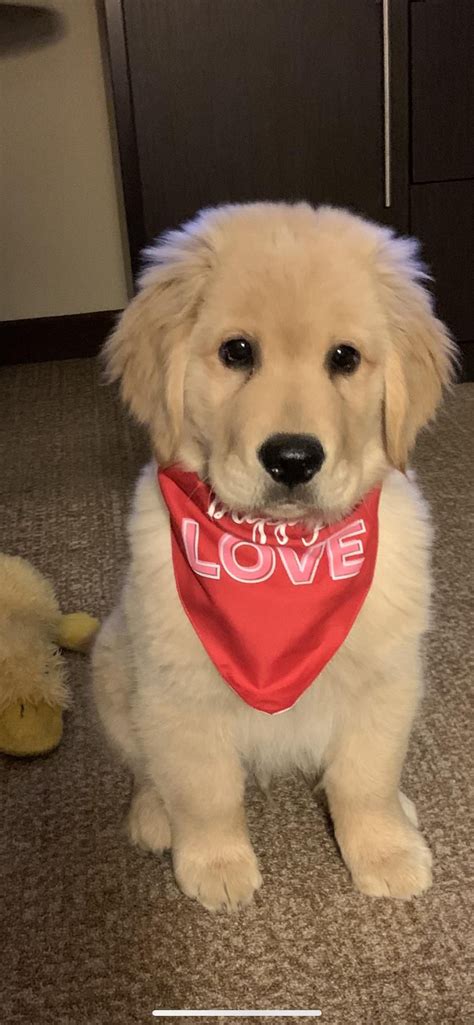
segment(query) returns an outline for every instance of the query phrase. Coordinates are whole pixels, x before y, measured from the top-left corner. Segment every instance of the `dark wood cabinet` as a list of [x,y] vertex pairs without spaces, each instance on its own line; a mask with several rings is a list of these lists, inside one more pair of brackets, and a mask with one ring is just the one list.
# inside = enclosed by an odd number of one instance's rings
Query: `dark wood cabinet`
[[169,0],[105,0],[122,161],[125,179],[132,257],[136,260],[138,244],[193,215],[201,206],[257,199],[307,199],[316,204],[326,202],[347,206],[407,230],[408,170],[404,156],[409,141],[405,114],[407,82],[396,70],[408,61],[408,27],[401,0],[390,0],[390,42],[400,56],[392,65],[391,90],[391,207],[385,208],[387,170],[385,156],[383,3],[377,0]]
[[136,268],[140,246],[162,231],[193,215],[201,206],[254,199],[298,199],[344,205],[421,237],[426,258],[436,274],[439,309],[464,343],[474,341],[474,310],[471,305],[474,155],[471,126],[474,118],[474,6],[470,0],[293,0],[104,0],[108,31],[132,258]]
[[434,277],[439,312],[459,342],[471,342],[474,336],[474,253],[472,241],[474,226],[474,180],[469,181],[443,182],[411,186],[411,229],[414,235],[423,240],[423,251]]
[[474,341],[474,247],[472,242],[474,230],[474,6],[471,0],[416,0],[410,6],[411,174],[409,225],[412,232],[421,239],[425,258],[435,278],[439,313],[445,319],[457,340],[464,345],[466,363],[473,363]]
[[420,0],[411,4],[411,74],[412,108],[411,128],[412,148],[412,180],[416,183],[474,178],[474,6],[472,0]]
[[305,197],[315,203],[327,201],[362,209],[375,218],[384,215],[381,8],[374,0],[226,0],[123,0],[143,198],[145,234],[149,237],[193,215],[200,206],[224,202]]

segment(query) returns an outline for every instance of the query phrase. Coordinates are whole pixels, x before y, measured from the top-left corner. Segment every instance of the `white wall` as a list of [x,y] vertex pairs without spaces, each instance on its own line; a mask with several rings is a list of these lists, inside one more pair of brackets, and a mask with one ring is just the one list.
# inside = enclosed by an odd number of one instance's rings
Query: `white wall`
[[0,74],[0,169],[0,320],[71,314],[124,307],[129,291],[129,269],[123,230],[122,196],[118,180],[114,133],[109,122],[107,95],[108,82],[102,59],[98,19],[94,0],[34,0],[44,6],[54,6],[64,20],[64,35],[49,45],[10,53],[2,59]]

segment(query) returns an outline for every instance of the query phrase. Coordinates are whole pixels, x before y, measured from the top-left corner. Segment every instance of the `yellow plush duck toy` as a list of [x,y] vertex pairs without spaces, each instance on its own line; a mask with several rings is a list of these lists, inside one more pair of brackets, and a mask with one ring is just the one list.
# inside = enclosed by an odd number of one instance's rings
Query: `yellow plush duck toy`
[[52,585],[29,562],[20,557],[0,554],[0,752],[11,755],[24,756],[44,754],[52,750],[58,745],[62,735],[62,713],[69,703],[69,695],[65,680],[65,662],[59,650],[60,647],[86,652],[99,625],[98,621],[84,612],[62,615]]

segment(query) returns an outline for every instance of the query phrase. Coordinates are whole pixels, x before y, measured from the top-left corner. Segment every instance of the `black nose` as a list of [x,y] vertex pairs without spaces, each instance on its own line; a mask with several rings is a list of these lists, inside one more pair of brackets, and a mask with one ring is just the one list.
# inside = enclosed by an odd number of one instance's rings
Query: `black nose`
[[317,438],[311,435],[301,434],[289,434],[281,433],[270,436],[259,449],[258,456],[266,471],[274,481],[292,488],[299,484],[306,483],[319,471],[325,458],[323,447]]

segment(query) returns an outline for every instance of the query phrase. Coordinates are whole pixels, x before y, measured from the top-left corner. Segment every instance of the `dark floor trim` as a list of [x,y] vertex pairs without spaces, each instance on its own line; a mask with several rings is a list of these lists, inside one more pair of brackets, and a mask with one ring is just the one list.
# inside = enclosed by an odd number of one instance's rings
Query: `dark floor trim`
[[[0,322],[0,365],[28,363],[96,356],[107,336],[113,328],[121,311],[115,310],[63,316]],[[463,381],[474,381],[474,342],[460,343],[461,363],[459,379]]]
[[115,324],[119,311],[113,310],[63,316],[0,322],[0,365],[39,362],[96,356],[103,342]]
[[461,381],[474,381],[474,341],[470,342],[465,342],[460,344],[462,367]]

